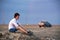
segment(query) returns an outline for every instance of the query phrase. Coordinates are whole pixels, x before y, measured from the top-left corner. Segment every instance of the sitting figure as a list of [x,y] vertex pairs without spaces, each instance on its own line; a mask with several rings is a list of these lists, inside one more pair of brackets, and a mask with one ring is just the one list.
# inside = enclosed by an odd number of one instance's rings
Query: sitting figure
[[31,35],[32,35],[31,31],[26,31],[28,30],[24,28],[24,26],[23,28],[19,22],[18,24],[18,20],[20,15],[19,13],[15,13],[14,16],[14,17],[9,23],[8,28],[9,32],[16,32],[17,30],[21,31],[26,34]]

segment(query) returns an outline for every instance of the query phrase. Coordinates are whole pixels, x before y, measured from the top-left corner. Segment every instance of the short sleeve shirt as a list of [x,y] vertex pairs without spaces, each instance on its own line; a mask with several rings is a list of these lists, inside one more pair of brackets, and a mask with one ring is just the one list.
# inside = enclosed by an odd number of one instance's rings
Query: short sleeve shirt
[[8,29],[14,28],[18,27],[18,23],[16,19],[14,17],[9,23]]

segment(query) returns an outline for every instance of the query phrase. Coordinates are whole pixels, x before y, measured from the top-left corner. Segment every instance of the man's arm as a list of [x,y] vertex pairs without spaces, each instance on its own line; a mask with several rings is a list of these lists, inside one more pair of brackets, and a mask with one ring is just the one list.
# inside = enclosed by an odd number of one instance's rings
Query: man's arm
[[19,26],[15,20],[12,22],[12,24],[14,27],[18,27]]
[[21,26],[21,24],[17,21],[18,26]]

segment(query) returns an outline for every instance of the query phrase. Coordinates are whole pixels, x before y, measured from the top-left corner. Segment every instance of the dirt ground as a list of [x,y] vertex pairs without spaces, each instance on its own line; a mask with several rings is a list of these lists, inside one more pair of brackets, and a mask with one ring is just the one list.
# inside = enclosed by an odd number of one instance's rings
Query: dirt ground
[[[45,27],[45,28],[40,28],[38,25],[23,25],[27,30],[31,30],[35,36],[32,37],[35,37],[36,36],[36,37],[38,37],[36,40],[38,40],[38,38],[39,38],[39,40],[60,40],[60,25],[53,25],[52,27]],[[3,33],[8,31],[8,25],[0,25],[0,32],[2,32]],[[30,39],[30,40],[33,40],[33,39]],[[1,38],[0,38],[1,39]],[[8,40],[9,40],[9,39]],[[29,39],[28,39],[29,40]],[[35,39],[34,39],[35,40]]]

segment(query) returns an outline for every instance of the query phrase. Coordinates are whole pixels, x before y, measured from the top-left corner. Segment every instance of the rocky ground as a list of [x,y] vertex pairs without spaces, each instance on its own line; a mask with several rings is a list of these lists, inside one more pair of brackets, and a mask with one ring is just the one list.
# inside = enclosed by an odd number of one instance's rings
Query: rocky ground
[[8,32],[8,26],[6,25],[0,25],[0,40],[60,40],[60,26],[58,25],[53,26],[51,27],[39,28],[39,26],[37,25],[23,25],[27,30],[31,30],[33,33],[33,35],[31,36],[24,34],[18,31],[15,33]]

